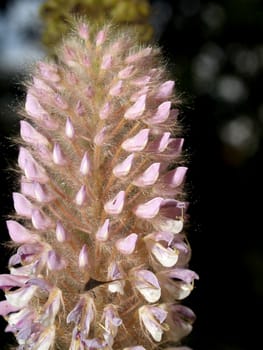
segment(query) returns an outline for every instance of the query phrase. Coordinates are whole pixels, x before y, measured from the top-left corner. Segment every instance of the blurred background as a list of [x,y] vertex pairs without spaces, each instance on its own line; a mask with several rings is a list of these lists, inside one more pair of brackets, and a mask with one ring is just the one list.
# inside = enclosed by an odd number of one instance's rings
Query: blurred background
[[[263,283],[263,239],[262,224],[263,168],[261,164],[263,160],[262,136],[263,132],[263,40],[263,3],[259,0],[216,0],[212,1],[198,0],[151,0],[150,23],[167,59],[171,70],[177,81],[177,86],[186,101],[181,115],[185,128],[184,135],[186,140],[185,147],[189,160],[188,188],[191,220],[188,237],[194,250],[190,268],[199,273],[200,277],[192,294],[185,302],[197,313],[197,319],[192,333],[185,342],[195,350],[245,350],[258,349],[262,339]],[[23,81],[32,63],[46,54],[40,38],[44,26],[38,14],[41,0],[0,0],[0,149],[1,155],[0,180],[1,242],[7,241],[8,237],[4,221],[7,215],[12,212],[11,192],[16,186],[16,181],[9,170],[16,161],[17,147],[13,145],[12,138],[19,132],[19,120],[14,108],[24,99]],[[5,272],[9,253],[1,245],[1,272]],[[13,338],[4,332],[5,324],[1,318],[1,347]]]

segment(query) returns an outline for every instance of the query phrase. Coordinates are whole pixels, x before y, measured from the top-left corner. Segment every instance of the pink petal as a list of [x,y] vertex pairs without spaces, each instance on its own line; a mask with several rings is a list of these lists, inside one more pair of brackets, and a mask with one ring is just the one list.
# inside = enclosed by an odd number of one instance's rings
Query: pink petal
[[58,107],[62,109],[63,110],[67,110],[68,108],[68,104],[59,94],[55,94],[55,103],[57,106]]
[[7,289],[9,289],[15,287],[23,287],[29,278],[28,276],[18,276],[7,274],[0,274],[0,288],[4,290]]
[[133,253],[134,252],[138,236],[137,234],[133,233],[126,237],[118,240],[117,241],[115,244],[116,247],[121,253],[125,255],[129,255]]
[[137,152],[142,151],[145,147],[148,141],[149,131],[151,130],[147,129],[143,129],[137,133],[134,137],[129,138],[122,143],[121,147],[125,150],[129,152]]
[[46,117],[47,113],[43,108],[36,97],[30,93],[28,93],[26,97],[26,101],[25,106],[26,111],[30,116],[39,120],[42,120]]
[[45,170],[41,167],[34,161],[33,162],[29,161],[25,164],[24,171],[26,178],[32,181],[36,181],[40,183],[44,183],[48,182],[49,179],[46,174]]
[[50,270],[60,270],[64,269],[66,265],[64,260],[53,250],[48,251],[47,266]]
[[186,205],[187,206],[185,202],[180,202],[176,200],[172,199],[166,199],[162,201],[160,213],[164,216],[168,218],[177,219],[181,219],[183,211],[182,209],[186,209]]
[[85,112],[85,108],[80,100],[78,100],[76,104],[75,111],[78,116],[82,116]]
[[19,310],[19,307],[14,306],[10,304],[5,300],[1,301],[0,302],[0,315],[4,317],[10,313],[13,313]]
[[99,67],[103,70],[107,70],[111,68],[112,64],[112,55],[108,54],[107,54],[103,56],[102,59],[101,67]]
[[54,197],[54,196],[47,191],[45,185],[42,185],[36,182],[34,184],[34,194],[35,194],[34,198],[38,201],[42,203],[47,203],[51,201]]
[[75,202],[78,206],[82,206],[86,200],[87,198],[86,186],[84,185],[83,184],[77,193],[75,197]]
[[129,156],[120,163],[116,165],[113,169],[113,174],[117,177],[122,177],[128,175],[128,174],[130,171],[134,157],[134,153],[131,153]]
[[27,113],[32,117],[42,122],[44,126],[48,129],[53,130],[57,129],[58,125],[56,121],[52,119],[48,113],[41,105],[36,97],[29,92],[28,93],[26,98],[26,102],[25,107]]
[[109,266],[108,269],[108,275],[107,273],[108,280],[114,280],[121,279],[122,277],[122,275],[118,265],[114,260]]
[[94,96],[94,90],[91,85],[89,85],[84,89],[84,93],[86,97],[91,98]]
[[171,103],[170,101],[165,101],[158,107],[157,111],[152,118],[149,119],[149,123],[152,124],[156,124],[163,123],[168,118],[170,113]]
[[155,341],[160,342],[162,338],[163,331],[167,329],[161,325],[167,317],[167,312],[160,307],[156,306],[145,305],[139,308],[139,317],[146,329],[150,334]]
[[62,224],[59,222],[57,222],[56,229],[56,237],[59,243],[60,242],[62,243],[69,239],[68,235],[69,236],[67,232],[64,228]]
[[110,223],[109,219],[106,219],[104,223],[98,230],[96,234],[96,239],[99,241],[107,241],[109,232],[109,223]]
[[37,340],[37,342],[34,342],[35,349],[41,350],[45,350],[49,349],[53,346],[55,339],[56,332],[56,328],[54,324],[51,325],[51,326],[44,328],[44,331],[42,332]]
[[157,242],[162,241],[168,242],[167,243],[169,247],[174,238],[174,234],[169,232],[165,232],[166,231],[162,232],[155,232],[146,236],[144,240],[151,239]]
[[33,79],[34,85],[33,85],[37,90],[41,90],[41,92],[47,92],[52,93],[54,92],[51,87],[47,85],[44,81],[35,77],[33,77]]
[[171,95],[172,94],[175,82],[171,80],[169,80],[162,84],[158,89],[156,97],[158,99],[164,99],[162,100],[169,98]]
[[159,212],[162,201],[163,203],[163,198],[159,197],[157,197],[143,204],[138,205],[136,209],[135,210],[135,215],[141,218],[148,219],[154,218]]
[[156,181],[157,180],[159,175],[160,163],[154,163],[146,169],[142,175],[141,175],[133,181],[133,184],[139,187],[143,187],[153,185]]
[[14,207],[17,213],[18,214],[26,217],[31,218],[32,214],[33,206],[29,200],[21,194],[19,193],[14,192],[13,195]]
[[99,113],[99,115],[100,119],[104,120],[108,118],[110,110],[110,103],[108,102],[106,102],[104,106],[101,109]]
[[132,102],[136,102],[140,96],[144,95],[148,93],[150,89],[149,90],[149,86],[143,86],[142,88],[131,95],[130,100]]
[[159,284],[158,280],[154,273],[150,271],[146,270],[139,270],[134,273],[135,278],[134,283],[136,288],[143,296],[148,302],[152,303],[156,302],[160,299],[161,295],[161,288]]
[[175,269],[163,272],[165,274],[170,278],[175,279],[179,279],[185,282],[186,283],[192,283],[194,279],[199,279],[199,276],[193,271],[188,269],[182,268],[175,268]]
[[43,307],[43,319],[48,319],[48,320],[50,324],[54,323],[56,317],[62,304],[62,293],[60,289],[56,287],[53,287],[49,294],[49,297],[47,301]]
[[87,303],[85,310],[85,323],[84,321],[85,326],[85,330],[84,332],[86,336],[88,336],[90,331],[90,327],[96,316],[96,311],[95,306],[93,300],[94,299],[89,299],[88,298]]
[[160,179],[161,181],[162,182],[172,187],[173,188],[175,188],[179,186],[183,183],[185,177],[186,171],[187,173],[188,168],[184,167],[177,167],[177,168],[171,171],[166,174]]
[[109,127],[107,126],[104,127],[100,130],[98,132],[95,136],[94,139],[94,143],[99,146],[103,144],[105,140],[106,136],[106,133]]
[[139,87],[144,86],[148,84],[150,82],[151,78],[151,77],[147,75],[133,80],[132,79],[131,84]]
[[88,257],[88,253],[87,246],[85,243],[82,247],[82,248],[79,254],[78,264],[80,268],[84,268],[88,267],[89,260]]
[[108,284],[108,290],[112,293],[118,293],[122,295],[124,294],[124,290],[125,282],[123,279],[123,277],[118,265],[117,264],[116,262],[112,262],[109,266],[108,268],[107,279],[109,281],[113,281],[113,282]]
[[158,230],[170,232],[176,234],[180,233],[183,229],[184,225],[184,221],[182,220],[177,220],[166,218],[157,218],[153,223],[154,227]]
[[46,183],[48,180],[48,178],[46,174],[44,169],[36,162],[29,151],[23,147],[20,147],[19,151],[18,162],[19,166],[25,173],[26,178],[30,180],[35,181],[42,183]]
[[19,243],[31,243],[37,240],[38,239],[37,235],[34,235],[29,232],[26,228],[17,222],[12,220],[7,220],[9,221],[6,221],[7,226],[10,237],[14,242]]
[[41,289],[50,293],[53,288],[51,283],[46,280],[42,278],[30,278],[27,282],[26,284],[30,286],[32,285],[36,286]]
[[27,177],[23,176],[21,178],[20,185],[21,193],[26,196],[31,196],[29,197],[35,198],[35,182],[32,182],[25,178]]
[[28,304],[33,297],[36,292],[37,288],[36,286],[26,286],[28,287],[23,287],[18,289],[18,290],[10,292],[5,294],[7,300],[10,304],[19,308],[22,308],[28,305]]
[[169,143],[171,133],[170,132],[166,132],[162,134],[164,135],[158,136],[157,136],[155,140],[150,142],[148,146],[147,147],[147,151],[156,153],[160,153],[164,151],[167,147]]
[[150,47],[146,47],[148,48],[143,49],[136,53],[129,55],[125,60],[125,62],[129,64],[130,63],[137,63],[137,61],[141,60],[146,57],[148,57],[152,52],[152,48]]
[[74,137],[75,133],[75,132],[71,119],[68,117],[66,122],[65,131],[66,136],[70,139],[72,139]]
[[114,96],[118,96],[122,91],[123,85],[123,81],[121,80],[119,80],[115,85],[111,87],[109,91],[109,95]]
[[106,30],[100,30],[97,35],[96,38],[95,42],[97,47],[101,46],[104,42],[106,38]]
[[167,316],[168,312],[161,307],[155,306],[150,306],[150,310],[152,314],[161,324],[165,321]]
[[27,122],[23,120],[21,121],[20,122],[20,134],[22,138],[24,141],[34,145],[40,144],[47,145],[49,144],[48,140]]
[[125,119],[130,120],[135,120],[142,116],[145,110],[146,99],[146,95],[143,95],[138,98],[138,100],[125,112],[124,117]]
[[85,176],[89,174],[91,167],[91,163],[90,159],[88,155],[88,152],[85,152],[80,165],[80,170],[79,170],[82,175]]
[[89,30],[87,24],[83,23],[80,23],[78,27],[78,33],[81,39],[86,40],[90,39],[89,38]]
[[125,200],[125,191],[120,191],[113,199],[107,202],[104,206],[104,210],[109,214],[113,215],[117,215],[121,213],[122,212]]
[[60,78],[58,74],[58,70],[56,66],[54,65],[49,64],[44,62],[39,62],[38,67],[43,78],[44,78],[49,81],[53,82],[57,82],[61,79]]
[[176,155],[181,153],[184,141],[184,139],[182,138],[177,138],[175,139],[170,139],[168,145],[167,149],[171,156],[175,157]]
[[71,310],[67,316],[66,322],[68,323],[75,322],[73,323],[78,324],[81,318],[82,310],[84,309],[85,305],[85,300],[83,296],[77,303],[73,309]]
[[32,211],[32,222],[33,226],[37,229],[44,230],[49,228],[52,226],[52,222],[49,217],[48,217],[43,213],[40,210],[36,209]]
[[118,78],[121,79],[126,79],[130,77],[131,76],[134,69],[134,67],[135,66],[132,65],[128,66],[121,70],[118,74]]
[[66,164],[67,162],[67,161],[63,153],[59,144],[57,143],[55,143],[53,150],[53,160],[55,164],[62,166]]
[[167,248],[158,243],[154,243],[156,244],[152,245],[151,252],[154,256],[161,264],[162,266],[167,267],[171,267],[175,265],[177,263],[179,255],[179,251],[175,249]]

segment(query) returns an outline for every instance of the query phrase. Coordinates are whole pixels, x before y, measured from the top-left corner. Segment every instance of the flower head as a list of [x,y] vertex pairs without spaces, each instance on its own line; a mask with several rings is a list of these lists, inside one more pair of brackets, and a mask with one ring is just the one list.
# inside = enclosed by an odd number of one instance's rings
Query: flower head
[[10,275],[0,275],[0,286],[5,292],[6,300],[0,303],[0,313],[8,322],[7,330],[15,334],[20,349],[123,349],[138,350],[158,348],[159,343],[176,345],[191,330],[194,317],[193,312],[178,303],[191,292],[197,275],[187,267],[190,256],[190,249],[185,237],[184,224],[187,205],[184,201],[183,185],[187,169],[181,165],[182,159],[181,153],[183,141],[180,137],[177,117],[180,100],[174,92],[174,84],[161,62],[159,48],[137,46],[131,33],[119,32],[107,26],[95,30],[83,23],[77,23],[74,35],[65,40],[59,51],[57,63],[47,61],[38,63],[28,88],[21,129],[21,145],[19,151],[18,164],[21,174],[21,190],[13,194],[16,220],[6,221],[10,237],[19,248],[9,261]]

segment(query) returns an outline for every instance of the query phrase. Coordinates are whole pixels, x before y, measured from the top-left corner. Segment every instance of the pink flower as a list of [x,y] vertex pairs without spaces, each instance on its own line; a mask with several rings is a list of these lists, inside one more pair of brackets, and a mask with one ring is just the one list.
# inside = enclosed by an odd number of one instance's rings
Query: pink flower
[[178,117],[180,105],[174,90],[174,82],[168,78],[162,63],[159,49],[150,47],[141,48],[130,33],[120,33],[107,26],[97,30],[83,23],[78,23],[74,35],[66,38],[59,52],[57,63],[39,62],[29,85],[25,105],[25,119],[20,122],[21,145],[19,150],[18,165],[21,176],[20,192],[13,192],[15,219],[6,221],[9,235],[17,249],[9,261],[10,274],[0,275],[0,288],[4,291],[6,299],[0,303],[0,313],[9,322],[6,330],[14,333],[19,349],[33,349],[50,350],[54,348],[73,350],[115,349],[132,350],[145,350],[167,345],[167,349],[188,349],[179,346],[180,340],[191,331],[195,316],[191,310],[178,303],[192,292],[194,280],[199,278],[188,266],[191,253],[184,229],[187,206],[183,189],[187,168],[182,165],[182,142]]

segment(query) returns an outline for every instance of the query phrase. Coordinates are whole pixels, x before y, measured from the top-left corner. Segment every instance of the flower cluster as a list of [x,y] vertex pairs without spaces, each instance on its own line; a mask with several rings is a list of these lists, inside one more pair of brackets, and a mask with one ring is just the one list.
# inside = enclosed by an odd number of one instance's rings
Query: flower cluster
[[187,268],[191,253],[184,231],[185,213],[187,209],[183,187],[187,168],[182,165],[182,138],[178,137],[180,130],[177,119],[180,100],[174,93],[174,81],[170,80],[162,62],[159,49],[151,47],[139,47],[130,32],[117,31],[108,26],[98,29],[89,28],[86,23],[77,23],[74,34],[66,39],[58,54],[58,62],[43,61],[38,63],[28,87],[20,133],[21,137],[18,164],[21,175],[20,192],[13,193],[15,217],[6,222],[10,237],[17,249],[9,261],[10,274],[0,275],[0,287],[4,290],[6,299],[0,303],[0,313],[9,322],[6,331],[13,332],[18,342],[18,349],[67,349],[74,350],[113,349],[133,350],[154,349],[188,349],[179,345],[181,339],[191,331],[195,314],[179,302],[191,293],[197,274]]

